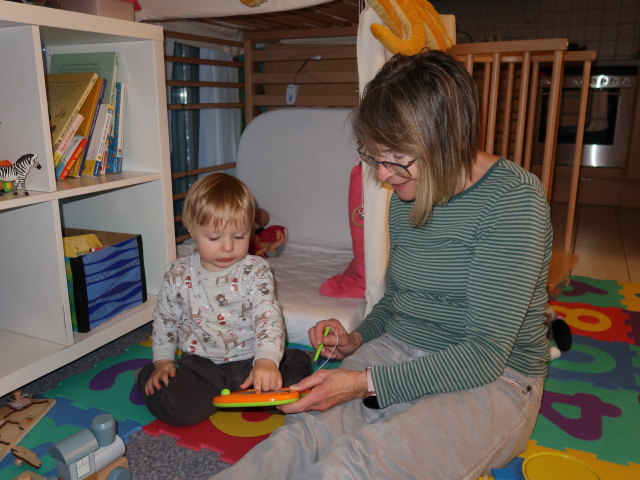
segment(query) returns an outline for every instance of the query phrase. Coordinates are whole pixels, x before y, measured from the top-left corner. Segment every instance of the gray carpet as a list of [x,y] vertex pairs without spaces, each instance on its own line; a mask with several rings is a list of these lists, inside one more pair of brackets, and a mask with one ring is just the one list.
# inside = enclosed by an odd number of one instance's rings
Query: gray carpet
[[[134,480],[203,480],[226,468],[229,464],[220,460],[217,453],[205,450],[198,452],[178,446],[173,438],[162,436],[155,437],[148,435],[141,431],[137,431],[129,437],[126,456],[129,462],[132,475]],[[37,394],[53,389],[61,380],[85,371],[100,360],[120,354],[126,347],[144,341],[149,338],[152,325],[148,324],[108,344],[78,360],[22,387],[23,392]]]

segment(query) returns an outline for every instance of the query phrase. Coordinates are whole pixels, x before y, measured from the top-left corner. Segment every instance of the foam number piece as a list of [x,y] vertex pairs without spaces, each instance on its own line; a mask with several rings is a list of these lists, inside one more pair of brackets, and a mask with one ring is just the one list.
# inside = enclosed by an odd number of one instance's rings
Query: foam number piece
[[260,407],[267,406],[274,406],[292,403],[298,400],[300,396],[300,392],[287,388],[283,388],[276,391],[256,393],[256,391],[252,389],[236,391],[232,393],[228,389],[224,389],[219,396],[214,397],[213,404],[218,408]]
[[[129,371],[136,371],[144,367],[149,363],[149,359],[145,358],[137,358],[124,361],[111,366],[102,371],[93,377],[89,383],[89,388],[96,391],[107,390],[115,386],[116,378],[122,373]],[[133,382],[129,396],[129,401],[134,405],[144,405],[144,401],[140,392],[135,382]]]
[[622,287],[619,293],[623,296],[622,301],[623,307],[627,310],[634,312],[640,312],[640,282],[629,283],[621,282],[620,283]]
[[639,386],[640,374],[640,347],[620,342],[604,342],[581,336],[576,336],[576,340],[573,344],[571,351],[564,353],[561,358],[550,363],[549,378],[561,380],[576,380],[591,384],[597,387],[612,389],[624,389],[634,391],[640,390]]
[[588,336],[597,340],[608,341],[612,342],[617,341],[628,343],[634,343],[629,333],[630,327],[625,323],[629,313],[622,309],[614,307],[601,307],[579,303],[566,303],[555,301],[552,304],[554,309],[567,323],[571,328],[573,334]]
[[634,345],[640,346],[640,313],[638,312],[628,311],[628,317],[626,322],[630,329],[628,335]]
[[563,290],[557,298],[557,300],[565,302],[579,302],[598,307],[620,307],[623,298],[620,292],[622,286],[618,281],[612,280],[604,280],[573,276],[571,279],[569,287]]
[[[573,395],[568,395],[555,392],[545,392],[540,413],[550,420],[566,432],[577,438],[584,440],[599,440],[602,436],[603,417],[619,417],[622,413],[621,409],[612,404],[606,403],[596,396],[591,394],[583,393],[577,393]],[[576,418],[571,418],[560,413],[560,411],[554,408],[554,404],[564,404],[580,408],[580,417]]]

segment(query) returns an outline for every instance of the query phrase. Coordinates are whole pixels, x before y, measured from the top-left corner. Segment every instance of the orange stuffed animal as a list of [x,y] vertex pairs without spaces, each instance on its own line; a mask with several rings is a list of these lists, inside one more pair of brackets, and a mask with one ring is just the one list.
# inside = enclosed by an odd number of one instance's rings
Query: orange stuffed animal
[[368,0],[369,4],[385,24],[371,24],[371,32],[390,52],[406,55],[413,55],[425,48],[434,49],[445,51],[452,46],[452,42],[437,12],[431,3],[426,0]]

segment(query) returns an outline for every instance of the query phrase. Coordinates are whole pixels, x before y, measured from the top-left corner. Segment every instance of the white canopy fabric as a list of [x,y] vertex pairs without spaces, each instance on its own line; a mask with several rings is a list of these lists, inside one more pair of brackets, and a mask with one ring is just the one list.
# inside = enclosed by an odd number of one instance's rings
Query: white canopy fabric
[[268,0],[257,7],[248,7],[239,0],[137,0],[142,9],[136,13],[136,21],[150,21],[177,18],[220,17],[239,15],[248,15],[283,11],[315,6],[320,4],[327,3],[332,0]]

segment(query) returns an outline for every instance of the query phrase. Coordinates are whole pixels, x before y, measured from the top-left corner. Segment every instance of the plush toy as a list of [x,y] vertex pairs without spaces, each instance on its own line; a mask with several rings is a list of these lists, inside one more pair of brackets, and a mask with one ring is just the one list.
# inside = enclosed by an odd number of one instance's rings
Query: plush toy
[[547,337],[556,344],[551,346],[550,353],[552,359],[556,359],[560,357],[562,352],[569,351],[572,345],[572,334],[570,328],[564,319],[558,317],[554,309],[549,305],[548,305],[545,312],[545,322],[548,329]]
[[431,3],[426,0],[368,0],[369,4],[385,24],[371,24],[371,32],[390,52],[406,55],[413,55],[425,48],[445,51],[452,46],[452,42],[437,12]]
[[266,2],[266,0],[240,0],[243,4],[249,7],[256,7],[261,5],[261,4]]
[[285,227],[278,225],[267,226],[270,220],[270,216],[266,210],[258,208],[255,215],[255,220],[256,228],[251,242],[250,253],[254,255],[265,257],[274,257],[281,254],[286,244],[287,238],[287,231]]

